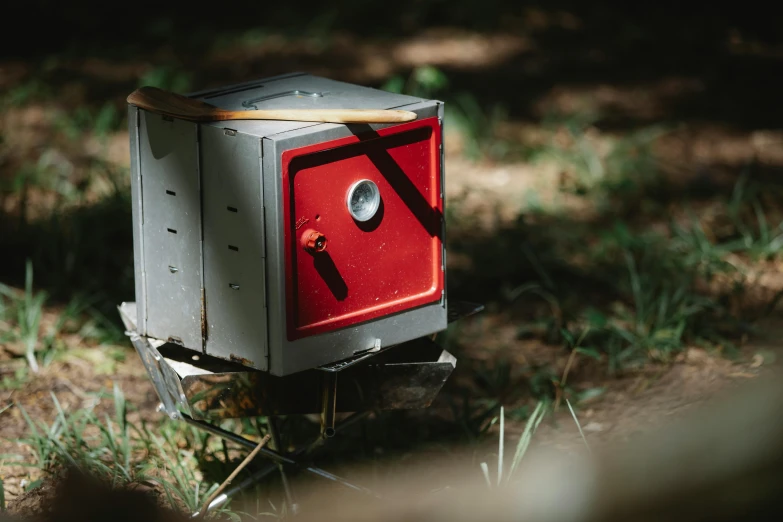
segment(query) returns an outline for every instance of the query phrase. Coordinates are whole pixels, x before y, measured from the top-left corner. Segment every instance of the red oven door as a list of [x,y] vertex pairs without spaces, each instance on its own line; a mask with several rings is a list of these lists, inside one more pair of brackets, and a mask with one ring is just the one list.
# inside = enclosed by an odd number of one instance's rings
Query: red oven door
[[[285,220],[286,297],[288,339],[293,340],[338,329],[439,301],[444,287],[443,256],[443,212],[440,157],[441,131],[437,118],[428,118],[364,134],[285,151],[282,156],[283,195]],[[350,213],[348,197],[353,190],[354,205],[354,214]]]

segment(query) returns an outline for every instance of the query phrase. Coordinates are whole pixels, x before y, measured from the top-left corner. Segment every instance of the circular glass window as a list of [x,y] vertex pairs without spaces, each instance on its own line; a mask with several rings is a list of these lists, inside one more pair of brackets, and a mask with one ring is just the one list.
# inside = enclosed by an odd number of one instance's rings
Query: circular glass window
[[352,185],[348,192],[347,199],[347,204],[349,212],[356,221],[363,222],[370,220],[376,213],[380,205],[380,195],[379,190],[376,184],[369,180],[361,180]]

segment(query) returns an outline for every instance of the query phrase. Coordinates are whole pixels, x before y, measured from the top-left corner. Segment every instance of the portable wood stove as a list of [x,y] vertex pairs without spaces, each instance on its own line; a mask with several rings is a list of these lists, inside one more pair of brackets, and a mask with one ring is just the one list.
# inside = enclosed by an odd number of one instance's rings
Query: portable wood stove
[[[210,510],[273,470],[294,466],[358,490],[367,490],[302,461],[318,443],[372,410],[427,408],[455,367],[456,359],[433,342],[434,334],[445,329],[449,321],[480,311],[478,305],[447,303],[445,289],[443,103],[358,86],[303,74],[291,74],[188,95],[226,110],[322,109],[404,109],[418,115],[415,121],[396,124],[342,124],[295,121],[223,121],[196,123],[129,106],[136,302],[118,307],[129,334],[168,415],[250,448],[256,444],[208,422],[228,418],[267,416],[275,448],[260,452],[273,463],[213,501]],[[275,419],[278,415],[321,413],[322,437],[312,445],[290,454],[281,453]],[[355,412],[342,425],[334,423],[337,412]]]

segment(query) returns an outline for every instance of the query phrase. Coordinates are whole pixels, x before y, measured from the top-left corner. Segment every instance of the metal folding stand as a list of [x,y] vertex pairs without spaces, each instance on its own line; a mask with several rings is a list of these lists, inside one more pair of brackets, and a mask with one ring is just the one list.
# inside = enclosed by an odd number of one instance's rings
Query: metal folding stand
[[[455,368],[456,358],[427,338],[420,338],[382,350],[379,345],[350,359],[281,377],[190,350],[175,343],[140,335],[136,330],[136,303],[123,303],[119,308],[126,330],[161,400],[161,409],[173,420],[179,420],[251,450],[257,448],[257,443],[210,423],[230,418],[267,417],[273,448],[262,447],[257,455],[270,460],[265,466],[215,498],[204,510],[211,511],[276,470],[280,473],[287,507],[292,512],[298,511],[289,481],[288,470],[302,470],[360,493],[379,496],[372,491],[313,465],[307,461],[308,456],[326,440],[375,411],[427,408]],[[288,454],[283,448],[278,425],[279,415],[317,414],[321,416],[321,434],[312,442]],[[449,306],[449,322],[481,311],[484,306],[467,303],[454,303]],[[352,413],[340,423],[336,422],[337,413]]]
[[[299,469],[353,490],[377,497],[378,495],[369,489],[351,482],[346,479],[310,464],[303,463],[305,459],[318,447],[323,444],[325,438],[322,430],[322,435],[310,444],[302,447],[288,455],[282,452],[279,446],[275,445],[277,451],[266,448],[262,448],[259,454],[271,461],[235,486],[225,491],[211,502],[203,513],[197,512],[192,515],[193,518],[203,515],[219,507],[242,491],[248,489],[268,476],[276,470],[280,471],[287,507],[291,512],[296,513],[297,509],[286,473],[287,468]],[[195,427],[252,450],[256,447],[257,443],[234,433],[208,423],[196,420],[184,414],[182,420]],[[351,415],[343,421],[334,425],[332,436],[361,420],[367,417],[370,412],[360,412]],[[280,437],[277,428],[277,418],[269,417],[268,423],[273,442]]]

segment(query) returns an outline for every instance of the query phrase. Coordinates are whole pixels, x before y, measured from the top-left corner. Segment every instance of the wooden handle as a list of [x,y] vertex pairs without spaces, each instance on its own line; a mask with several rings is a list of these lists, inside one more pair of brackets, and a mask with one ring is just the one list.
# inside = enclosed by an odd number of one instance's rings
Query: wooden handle
[[189,121],[200,122],[235,120],[275,120],[340,123],[396,123],[412,121],[417,118],[416,113],[402,110],[325,109],[301,110],[266,110],[232,111],[222,109],[201,101],[192,99],[153,87],[141,87],[128,96],[127,102],[149,111]]
[[221,111],[218,120],[274,120],[320,122],[341,123],[392,123],[407,122],[415,120],[417,116],[414,112],[399,110],[331,109],[309,109],[305,110],[284,109],[280,110]]

